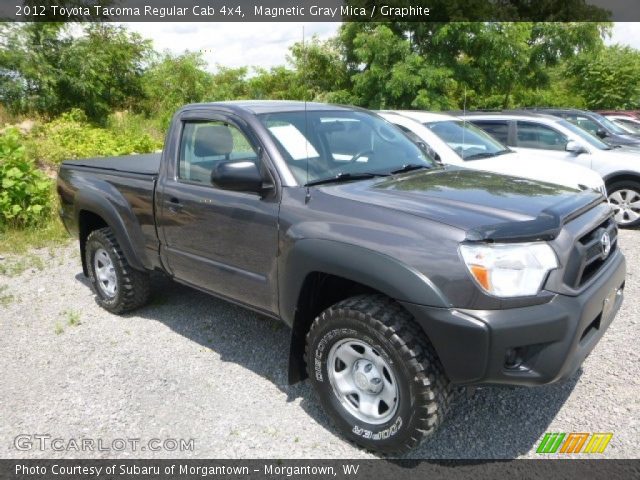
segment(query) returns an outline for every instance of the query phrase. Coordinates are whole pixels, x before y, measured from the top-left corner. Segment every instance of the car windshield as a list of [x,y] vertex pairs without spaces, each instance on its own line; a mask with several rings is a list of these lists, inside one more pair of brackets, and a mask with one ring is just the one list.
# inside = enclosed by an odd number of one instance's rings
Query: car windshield
[[601,115],[597,114],[593,113],[595,114],[592,114],[598,121],[608,129],[614,133],[619,134],[626,134],[625,130],[620,127],[614,123],[612,121]]
[[612,148],[603,142],[598,138],[592,135],[587,131],[568,121],[562,119],[557,121],[558,124],[564,127],[580,137],[591,145],[601,150],[609,150]]
[[622,128],[628,131],[628,133],[635,134],[640,133],[640,123],[632,119],[622,118],[616,118],[611,120]]
[[397,171],[436,167],[435,161],[416,145],[399,129],[382,118],[365,112],[348,110],[324,111],[305,111],[267,113],[259,115],[260,120],[270,133],[295,179],[299,184],[320,183],[330,180],[354,180],[380,175],[387,175]]
[[481,129],[468,122],[456,120],[428,122],[423,124],[437,135],[464,160],[471,160],[491,157],[510,152],[510,150]]

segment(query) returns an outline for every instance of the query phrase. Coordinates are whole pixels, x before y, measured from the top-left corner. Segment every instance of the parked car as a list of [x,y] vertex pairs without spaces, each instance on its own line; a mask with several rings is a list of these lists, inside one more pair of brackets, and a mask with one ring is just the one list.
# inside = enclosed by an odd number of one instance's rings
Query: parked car
[[605,117],[624,130],[631,134],[640,134],[640,120],[637,119],[629,115],[610,115],[605,115]]
[[560,117],[578,126],[607,143],[613,145],[640,147],[640,135],[631,134],[615,124],[602,115],[595,112],[575,109],[541,108],[528,109],[529,110],[556,116]]
[[640,110],[597,110],[597,114],[598,113],[605,116],[612,115],[621,115],[628,116],[632,118],[640,120]]
[[588,168],[568,162],[560,161],[554,158],[547,158],[522,152],[517,152],[502,144],[481,129],[468,122],[464,122],[458,118],[448,115],[417,111],[383,111],[378,114],[403,130],[416,143],[425,145],[433,157],[446,164],[521,177],[563,185],[581,190],[588,188],[599,191],[606,196],[605,186],[601,176]]
[[622,303],[626,268],[610,206],[600,193],[434,163],[400,131],[369,111],[315,103],[242,101],[185,106],[174,115],[162,154],[63,161],[57,183],[64,226],[78,238],[83,269],[103,309],[119,314],[145,305],[150,293],[149,272],[163,272],[177,281],[285,322],[292,328],[288,379],[295,382],[308,376],[325,410],[345,437],[369,449],[390,453],[410,449],[441,426],[450,407],[454,385],[500,384],[539,385],[570,378],[604,334]]
[[494,113],[469,113],[466,118],[515,150],[534,152],[544,151],[545,157],[551,157],[576,163],[593,169],[603,177],[607,190],[607,196],[615,211],[616,222],[623,227],[634,227],[640,225],[640,153],[622,148],[614,148],[573,124],[558,117],[532,112],[498,112]]

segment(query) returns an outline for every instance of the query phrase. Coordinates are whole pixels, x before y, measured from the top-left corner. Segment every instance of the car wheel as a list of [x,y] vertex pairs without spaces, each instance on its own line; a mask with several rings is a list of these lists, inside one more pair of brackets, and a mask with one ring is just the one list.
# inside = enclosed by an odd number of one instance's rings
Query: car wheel
[[150,289],[149,275],[145,272],[141,272],[132,268],[124,256],[110,227],[92,231],[86,240],[85,254],[86,264],[88,268],[90,282],[96,295],[96,301],[100,306],[113,313],[120,314],[138,308],[146,303],[149,297]]
[[640,183],[633,181],[622,181],[611,184],[607,189],[609,201],[614,210],[614,218],[619,227],[626,228],[637,227],[640,223]]
[[309,377],[326,412],[346,438],[367,449],[384,453],[399,453],[415,447],[426,437],[432,434],[442,422],[450,407],[453,390],[434,351],[422,330],[399,304],[382,295],[360,295],[340,302],[321,313],[314,321],[307,335],[306,360]]

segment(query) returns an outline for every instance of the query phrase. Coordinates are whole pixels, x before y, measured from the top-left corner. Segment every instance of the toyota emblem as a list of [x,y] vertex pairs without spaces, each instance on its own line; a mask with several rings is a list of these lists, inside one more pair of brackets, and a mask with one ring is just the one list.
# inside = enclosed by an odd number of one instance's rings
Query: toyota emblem
[[600,240],[602,249],[602,254],[603,258],[607,258],[611,250],[611,242],[610,237],[608,232],[604,232],[602,235]]

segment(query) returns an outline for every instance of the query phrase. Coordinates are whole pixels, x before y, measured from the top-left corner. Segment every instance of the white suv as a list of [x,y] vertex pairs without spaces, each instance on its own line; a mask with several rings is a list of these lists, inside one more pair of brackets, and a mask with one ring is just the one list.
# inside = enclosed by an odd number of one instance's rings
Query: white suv
[[566,161],[593,169],[604,178],[608,194],[608,198],[614,209],[616,222],[622,227],[634,227],[640,225],[640,150],[624,147],[612,147],[579,127],[563,119],[545,114],[527,112],[471,113],[467,112],[466,120],[476,125],[517,151],[533,154],[543,154],[548,158],[554,158],[560,161]]
[[433,157],[445,164],[459,165],[469,168],[515,176],[582,189],[590,188],[606,194],[603,180],[599,175],[587,168],[550,158],[518,153],[506,147],[480,129],[453,116],[415,111],[379,111],[378,114],[401,129],[417,143],[422,143]]

